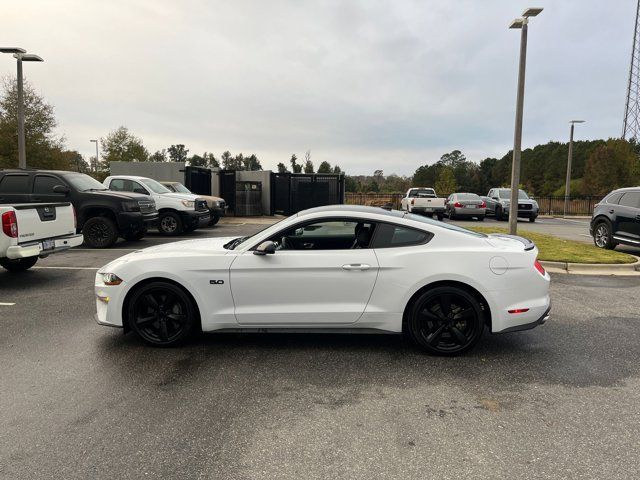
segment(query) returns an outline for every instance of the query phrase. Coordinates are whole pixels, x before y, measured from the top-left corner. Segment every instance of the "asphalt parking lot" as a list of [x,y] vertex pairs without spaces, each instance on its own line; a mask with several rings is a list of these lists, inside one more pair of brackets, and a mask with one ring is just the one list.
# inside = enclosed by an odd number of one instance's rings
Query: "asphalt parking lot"
[[[552,276],[552,320],[535,330],[506,335],[485,335],[477,349],[459,358],[437,358],[424,355],[394,335],[208,334],[177,350],[148,348],[133,336],[94,323],[93,278],[98,267],[133,249],[174,240],[151,236],[136,244],[120,242],[111,250],[77,249],[39,261],[38,268],[17,276],[0,271],[0,319],[3,329],[0,345],[0,477],[9,479],[74,478],[360,479],[381,478],[636,478],[640,467],[638,406],[640,402],[640,279],[636,277],[592,277],[560,275]],[[236,236],[251,234],[265,226],[222,224],[187,237]],[[542,220],[521,228],[546,225]]]

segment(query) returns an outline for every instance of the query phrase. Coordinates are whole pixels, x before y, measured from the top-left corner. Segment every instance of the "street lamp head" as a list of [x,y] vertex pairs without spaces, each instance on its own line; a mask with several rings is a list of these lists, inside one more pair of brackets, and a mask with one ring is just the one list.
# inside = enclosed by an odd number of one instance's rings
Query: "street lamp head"
[[569,123],[571,124],[584,123],[585,123],[585,120],[571,120]]
[[522,29],[526,22],[526,19],[522,18],[517,18],[513,20],[509,27],[511,29]]
[[14,53],[14,58],[24,61],[41,62],[45,61],[37,55],[31,54],[26,54],[16,53],[15,55]]
[[27,53],[26,52],[26,50],[18,47],[0,47],[0,53],[21,54]]
[[528,8],[523,12],[522,16],[526,18],[538,16],[536,15],[540,14],[543,10],[543,8],[537,7],[530,7],[532,8]]
[[96,139],[90,139],[90,142],[98,142],[98,140]]

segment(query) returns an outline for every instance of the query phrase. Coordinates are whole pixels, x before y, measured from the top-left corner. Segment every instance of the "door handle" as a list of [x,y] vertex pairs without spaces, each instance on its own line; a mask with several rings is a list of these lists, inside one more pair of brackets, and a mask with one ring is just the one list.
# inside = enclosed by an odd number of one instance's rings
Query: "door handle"
[[370,265],[366,264],[346,264],[341,267],[345,270],[358,270],[362,271],[370,269]]

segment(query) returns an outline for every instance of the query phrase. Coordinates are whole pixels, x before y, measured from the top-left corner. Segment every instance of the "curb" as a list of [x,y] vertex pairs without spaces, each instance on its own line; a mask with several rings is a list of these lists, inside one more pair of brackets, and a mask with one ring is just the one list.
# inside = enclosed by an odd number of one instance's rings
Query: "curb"
[[544,261],[540,261],[540,264],[547,270],[552,273],[560,273],[584,275],[610,275],[627,276],[640,275],[640,258],[636,257],[637,259],[635,263],[627,264],[585,264],[566,262]]

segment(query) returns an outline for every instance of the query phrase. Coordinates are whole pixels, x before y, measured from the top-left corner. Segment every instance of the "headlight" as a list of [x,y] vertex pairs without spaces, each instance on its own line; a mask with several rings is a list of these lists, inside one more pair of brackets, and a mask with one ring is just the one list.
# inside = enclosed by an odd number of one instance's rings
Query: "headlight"
[[140,211],[140,207],[137,201],[124,201],[126,202],[122,202],[122,207],[123,211],[128,212],[135,212]]
[[190,208],[194,208],[195,206],[195,201],[183,200],[182,199],[182,203],[185,207]]
[[112,273],[100,273],[101,278],[104,284],[110,286],[114,286],[119,285],[121,284],[123,280],[121,279],[116,275]]
[[225,203],[224,201],[217,201],[216,203],[218,207],[224,207]]
[[533,205],[535,208],[539,208],[539,207],[536,201],[533,201]]

